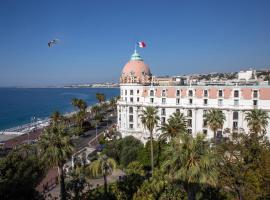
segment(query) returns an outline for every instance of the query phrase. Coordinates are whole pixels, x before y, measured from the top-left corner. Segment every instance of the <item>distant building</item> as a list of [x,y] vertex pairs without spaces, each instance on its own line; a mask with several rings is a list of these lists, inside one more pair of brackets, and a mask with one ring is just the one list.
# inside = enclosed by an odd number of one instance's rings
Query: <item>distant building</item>
[[256,79],[256,72],[252,70],[248,70],[246,71],[242,71],[238,72],[238,80],[243,80],[247,81],[253,79],[253,80]]
[[[153,76],[148,65],[146,65],[140,55],[135,51],[130,60],[124,67],[120,79],[120,99],[117,104],[118,118],[118,129],[123,137],[131,135],[145,142],[149,139],[149,132],[144,128],[139,117],[140,113],[147,106],[153,106],[157,108],[160,118],[160,122],[159,126],[167,121],[171,114],[175,112],[183,112],[187,118],[188,126],[188,130],[191,134],[195,135],[199,132],[206,134],[208,138],[213,137],[213,133],[206,125],[204,114],[209,110],[215,108],[222,110],[226,117],[223,129],[218,130],[218,136],[222,137],[227,132],[223,130],[235,130],[248,132],[247,123],[245,120],[246,112],[255,108],[263,109],[270,114],[270,86],[267,84],[259,84],[253,81],[247,82],[243,82],[236,80],[219,81],[215,78],[215,82],[209,81],[200,82],[194,77],[171,77],[157,78]],[[238,78],[248,80],[252,79],[252,71],[238,73]],[[160,132],[157,128],[155,131],[155,139],[159,136]],[[267,129],[268,135],[270,132],[270,122]]]

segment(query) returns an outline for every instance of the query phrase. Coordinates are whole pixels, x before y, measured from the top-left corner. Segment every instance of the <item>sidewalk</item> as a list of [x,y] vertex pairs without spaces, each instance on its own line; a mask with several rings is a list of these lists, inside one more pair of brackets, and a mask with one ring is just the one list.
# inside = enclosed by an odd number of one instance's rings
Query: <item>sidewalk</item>
[[[108,183],[112,183],[117,181],[119,178],[119,176],[123,176],[124,174],[123,170],[117,169],[113,171],[112,175],[107,177]],[[104,184],[104,179],[102,178],[98,178],[100,179],[90,179],[87,181],[91,187],[91,189],[95,188]],[[59,198],[60,191],[60,187],[59,184],[49,192],[45,194],[48,196],[50,194],[51,197],[54,198]],[[49,199],[51,198],[47,198],[45,199]]]

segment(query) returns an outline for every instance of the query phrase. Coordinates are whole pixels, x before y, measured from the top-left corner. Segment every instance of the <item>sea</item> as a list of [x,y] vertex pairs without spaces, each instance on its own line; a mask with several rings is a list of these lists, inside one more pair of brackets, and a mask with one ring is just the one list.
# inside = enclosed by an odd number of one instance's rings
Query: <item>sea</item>
[[71,103],[72,98],[77,98],[85,100],[89,106],[97,103],[96,93],[104,93],[107,99],[121,95],[119,88],[0,88],[0,130],[3,130],[23,125],[24,124],[31,123],[31,121],[34,117],[42,120],[48,118],[53,111],[58,111],[64,114],[71,112],[75,110]]

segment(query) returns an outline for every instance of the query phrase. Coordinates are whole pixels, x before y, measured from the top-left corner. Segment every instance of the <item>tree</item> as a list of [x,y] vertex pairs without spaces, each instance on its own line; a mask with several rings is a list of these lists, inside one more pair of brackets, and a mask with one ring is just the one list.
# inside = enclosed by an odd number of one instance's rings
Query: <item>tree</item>
[[44,166],[35,152],[36,151],[34,146],[26,145],[10,152],[7,156],[0,159],[0,199],[7,200],[14,200],[14,199],[18,200],[39,199],[41,195],[35,190],[35,189],[44,176],[45,171]]
[[101,175],[103,176],[104,180],[104,187],[106,195],[108,192],[107,176],[112,174],[113,170],[116,168],[116,164],[115,160],[106,156],[107,155],[102,155],[99,155],[98,159],[92,162],[89,167],[89,172],[90,176],[97,177]]
[[100,113],[101,109],[102,108],[98,105],[93,105],[91,109],[91,113],[92,111],[93,115],[96,115]]
[[88,184],[87,183],[84,174],[80,168],[83,168],[81,167],[77,167],[71,171],[69,179],[66,185],[67,190],[69,193],[69,199],[71,199],[72,195],[74,198],[72,199],[77,200],[82,199],[83,191]]
[[181,137],[178,137],[173,140],[173,145],[168,146],[165,152],[168,159],[164,161],[163,165],[163,169],[167,172],[171,181],[175,182],[179,181],[183,183],[185,189],[188,195],[188,200],[194,200],[198,189],[198,185],[209,185],[213,186],[216,185],[218,172],[216,167],[217,163],[216,155],[210,147],[209,142],[205,140],[205,136],[203,134],[199,134],[194,138],[190,134],[186,134]]
[[96,97],[99,103],[105,102],[106,98],[105,94],[103,93],[96,93]]
[[64,171],[63,167],[68,158],[70,158],[71,155],[73,151],[73,145],[70,136],[68,135],[67,128],[62,124],[58,124],[56,125],[47,127],[41,136],[40,135],[39,145],[41,152],[42,159],[51,166],[57,166],[58,168],[58,174],[60,182],[60,185],[61,199],[64,200],[66,199],[66,194],[64,178]]
[[176,112],[169,117],[168,122],[163,124],[160,129],[162,132],[161,136],[160,134],[160,139],[163,140],[171,139],[177,136],[182,133],[185,133],[187,129],[186,120],[185,116],[182,114],[184,113]]
[[136,161],[132,161],[134,162],[130,162],[127,167],[126,169],[126,173],[129,175],[133,174],[137,174],[141,176],[145,176],[145,172],[143,166],[140,162]]
[[87,103],[83,100],[81,99],[73,98],[72,101],[72,105],[80,110],[75,114],[75,118],[77,123],[82,128],[84,120],[85,120],[86,116]]
[[63,117],[59,111],[56,111],[52,113],[50,117],[51,120],[54,125],[60,122],[63,118]]
[[207,123],[207,125],[214,133],[214,139],[216,139],[217,134],[217,130],[223,128],[224,121],[226,120],[224,113],[220,110],[216,109],[212,109],[206,113],[205,116],[204,116]]
[[251,134],[237,133],[239,134],[234,134],[226,140],[222,141],[217,147],[218,153],[221,157],[219,164],[219,169],[220,173],[219,182],[220,187],[224,188],[228,191],[239,200],[248,199],[269,199],[270,195],[270,149],[269,140],[263,135]]
[[268,123],[269,117],[267,112],[260,109],[253,109],[246,114],[245,119],[247,121],[249,129],[251,133],[258,134],[265,133],[266,129],[268,125]]
[[159,119],[160,119],[157,113],[158,113],[158,110],[156,108],[149,106],[144,109],[146,110],[142,110],[142,114],[140,114],[141,121],[143,125],[150,133],[151,151],[151,171],[153,174],[154,167],[154,163],[153,146],[153,133],[154,129],[158,124]]

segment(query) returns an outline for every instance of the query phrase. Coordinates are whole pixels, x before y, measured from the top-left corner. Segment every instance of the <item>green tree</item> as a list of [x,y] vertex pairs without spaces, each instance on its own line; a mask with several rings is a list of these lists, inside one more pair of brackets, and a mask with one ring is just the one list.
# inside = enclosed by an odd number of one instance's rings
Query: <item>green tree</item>
[[46,128],[41,136],[40,135],[39,145],[41,152],[40,151],[43,160],[51,167],[56,166],[58,167],[58,174],[60,182],[60,185],[61,199],[64,200],[66,199],[66,192],[64,178],[64,171],[63,167],[65,163],[70,157],[73,151],[73,145],[70,136],[68,135],[67,128],[62,124],[58,124],[55,126],[50,126]]
[[245,119],[247,121],[249,129],[251,133],[259,134],[264,133],[266,132],[266,128],[268,125],[268,123],[269,117],[267,112],[263,110],[259,109],[253,109],[246,114]]
[[214,133],[214,139],[216,139],[217,134],[217,130],[223,128],[224,122],[226,119],[224,113],[220,110],[216,109],[212,109],[206,113],[205,116],[204,116],[207,123],[207,125]]
[[234,134],[226,140],[222,141],[222,143],[217,146],[218,153],[221,157],[219,164],[220,177],[219,178],[219,184],[222,188],[226,188],[226,190],[231,191],[232,195],[240,200],[247,199],[251,200],[264,199],[268,199],[270,195],[270,150],[269,140],[263,135],[251,134]]
[[142,110],[142,114],[140,114],[141,121],[143,125],[150,133],[151,151],[151,171],[153,174],[154,167],[154,163],[153,146],[153,132],[155,128],[158,124],[159,119],[160,119],[158,115],[158,110],[154,107],[149,106]]
[[18,147],[18,149],[12,151],[5,157],[0,159],[0,199],[7,200],[14,200],[14,199],[18,200],[39,199],[40,195],[35,189],[44,176],[45,171],[44,167],[44,163],[42,163],[38,157],[35,152],[34,146],[26,145],[23,147]]
[[68,191],[69,198],[70,200],[72,196],[74,200],[77,200],[82,199],[83,193],[84,195],[83,191],[86,187],[87,186],[87,182],[85,176],[85,175],[82,171],[84,170],[78,169],[83,167],[81,167],[75,167],[77,168],[73,169],[69,175],[69,178],[66,184],[67,191]]
[[185,133],[187,129],[186,120],[185,116],[182,114],[184,113],[176,112],[169,117],[168,122],[163,124],[160,128],[160,129],[162,132],[161,136],[160,134],[160,139],[163,140],[165,140],[173,138],[177,136],[182,133]]
[[105,94],[103,93],[96,93],[96,99],[97,99],[99,103],[105,102],[106,98]]
[[98,159],[92,162],[89,167],[89,172],[90,176],[97,177],[102,175],[104,180],[104,186],[105,192],[107,195],[108,191],[107,176],[112,174],[113,170],[116,168],[116,164],[115,160],[106,156],[107,155],[100,155],[99,154]]
[[209,141],[206,141],[205,136],[201,134],[197,134],[197,135],[194,139],[190,134],[186,134],[180,138],[175,138],[173,141],[173,145],[169,145],[165,153],[168,159],[164,161],[163,165],[163,169],[167,172],[171,181],[179,181],[183,182],[186,191],[188,195],[188,200],[194,200],[198,189],[198,185],[216,185],[218,172],[216,167],[217,163],[216,155],[210,147]]
[[56,111],[52,113],[50,117],[51,120],[53,125],[54,125],[60,122],[63,118],[63,117],[59,111]]
[[127,167],[125,171],[126,173],[127,174],[129,175],[133,174],[137,174],[141,176],[145,176],[144,166],[138,161],[132,161],[134,162],[130,162]]

